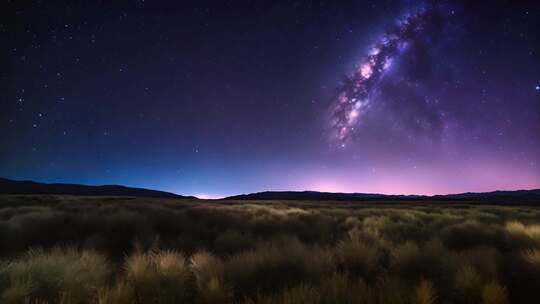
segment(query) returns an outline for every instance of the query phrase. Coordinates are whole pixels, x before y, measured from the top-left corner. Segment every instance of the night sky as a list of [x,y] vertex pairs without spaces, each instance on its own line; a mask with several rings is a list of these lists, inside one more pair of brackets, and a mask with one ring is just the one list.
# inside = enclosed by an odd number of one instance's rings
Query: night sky
[[88,184],[119,184],[157,189],[205,197],[215,197],[268,190],[311,190],[348,192],[438,194],[462,192],[540,188],[540,4],[536,1],[192,1],[1,1],[0,13],[0,177]]

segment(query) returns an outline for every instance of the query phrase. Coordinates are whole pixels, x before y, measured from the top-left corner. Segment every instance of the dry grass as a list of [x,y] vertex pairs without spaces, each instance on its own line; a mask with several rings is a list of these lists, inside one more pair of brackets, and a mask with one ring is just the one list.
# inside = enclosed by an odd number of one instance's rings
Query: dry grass
[[482,294],[482,304],[504,304],[508,303],[507,295],[507,291],[505,287],[502,287],[499,283],[495,282],[490,282],[483,287]]
[[252,299],[246,299],[243,304],[311,304],[320,303],[321,297],[318,290],[310,286],[306,285],[301,285],[293,288],[288,288],[279,294],[275,295],[263,295],[259,294]]
[[379,269],[379,261],[381,257],[380,249],[375,245],[369,245],[356,238],[351,238],[339,242],[336,247],[336,261],[338,269],[356,276],[359,276],[368,278],[372,278],[376,277],[377,272]]
[[185,257],[181,253],[170,251],[156,251],[147,253],[136,253],[127,258],[125,265],[126,280],[133,287],[134,293],[134,297],[133,301],[137,303],[150,303],[158,301],[161,303],[175,303],[192,300],[191,273],[187,265]]
[[435,304],[437,299],[435,290],[432,282],[428,281],[429,280],[422,279],[419,283],[415,289],[413,300],[413,303],[418,304]]
[[536,301],[540,279],[540,210],[530,207],[504,207],[461,205],[399,204],[356,204],[329,202],[231,203],[207,203],[141,199],[65,198],[51,196],[46,198],[0,197],[0,303],[129,304],[156,303],[196,303],[207,304],[246,303],[395,304],[426,303],[528,303]]
[[72,249],[63,250],[58,247],[50,251],[31,250],[19,259],[2,265],[0,272],[3,281],[1,298],[7,303],[20,303],[26,301],[61,301],[72,303],[86,303],[89,299],[94,300],[98,298],[98,291],[109,283],[110,271],[109,263],[105,257],[94,252],[88,251],[79,252]]
[[467,265],[464,266],[457,272],[455,282],[456,289],[461,299],[466,303],[478,303],[481,296],[482,288],[484,283],[483,279],[476,269],[472,266]]
[[523,255],[526,261],[531,265],[540,269],[540,250],[536,249],[529,249],[523,253]]
[[232,297],[232,293],[229,287],[225,284],[223,263],[220,259],[205,251],[195,253],[191,258],[190,261],[191,270],[194,276],[198,294],[202,303],[225,303],[230,301]]

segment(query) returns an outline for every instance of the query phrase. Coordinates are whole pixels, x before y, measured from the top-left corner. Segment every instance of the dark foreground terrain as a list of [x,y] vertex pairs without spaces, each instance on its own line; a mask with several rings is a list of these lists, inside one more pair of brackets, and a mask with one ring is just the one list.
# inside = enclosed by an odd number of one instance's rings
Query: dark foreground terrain
[[461,202],[399,202],[245,201],[211,201],[146,198],[0,195],[0,303],[319,303],[537,303],[540,299],[540,208],[534,207],[477,205]]

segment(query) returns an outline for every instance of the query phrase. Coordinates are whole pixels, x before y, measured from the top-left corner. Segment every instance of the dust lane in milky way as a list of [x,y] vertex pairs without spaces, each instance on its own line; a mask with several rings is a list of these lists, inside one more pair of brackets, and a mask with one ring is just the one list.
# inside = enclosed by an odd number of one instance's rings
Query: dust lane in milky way
[[440,7],[423,5],[410,11],[396,21],[396,24],[380,37],[370,48],[366,56],[361,59],[354,72],[345,81],[331,107],[331,137],[340,147],[344,148],[353,135],[358,122],[369,110],[370,105],[374,97],[372,93],[377,87],[385,73],[391,68],[392,64],[403,52],[407,51],[408,45],[416,40],[423,38],[429,39],[426,27],[432,26],[434,19],[440,18],[442,14]]

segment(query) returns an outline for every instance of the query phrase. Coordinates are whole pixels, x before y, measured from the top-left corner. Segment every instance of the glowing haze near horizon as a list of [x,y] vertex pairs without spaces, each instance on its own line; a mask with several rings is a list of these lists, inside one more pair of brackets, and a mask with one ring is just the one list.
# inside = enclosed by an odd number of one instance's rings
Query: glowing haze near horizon
[[306,190],[400,194],[432,194],[540,188],[540,70],[539,53],[540,5],[532,2],[482,1],[321,1],[272,2],[146,1],[103,2],[67,1],[62,5],[43,2],[8,2],[0,5],[1,69],[2,90],[0,118],[0,176],[16,179],[93,184],[116,184],[152,188],[209,198],[269,190]]

